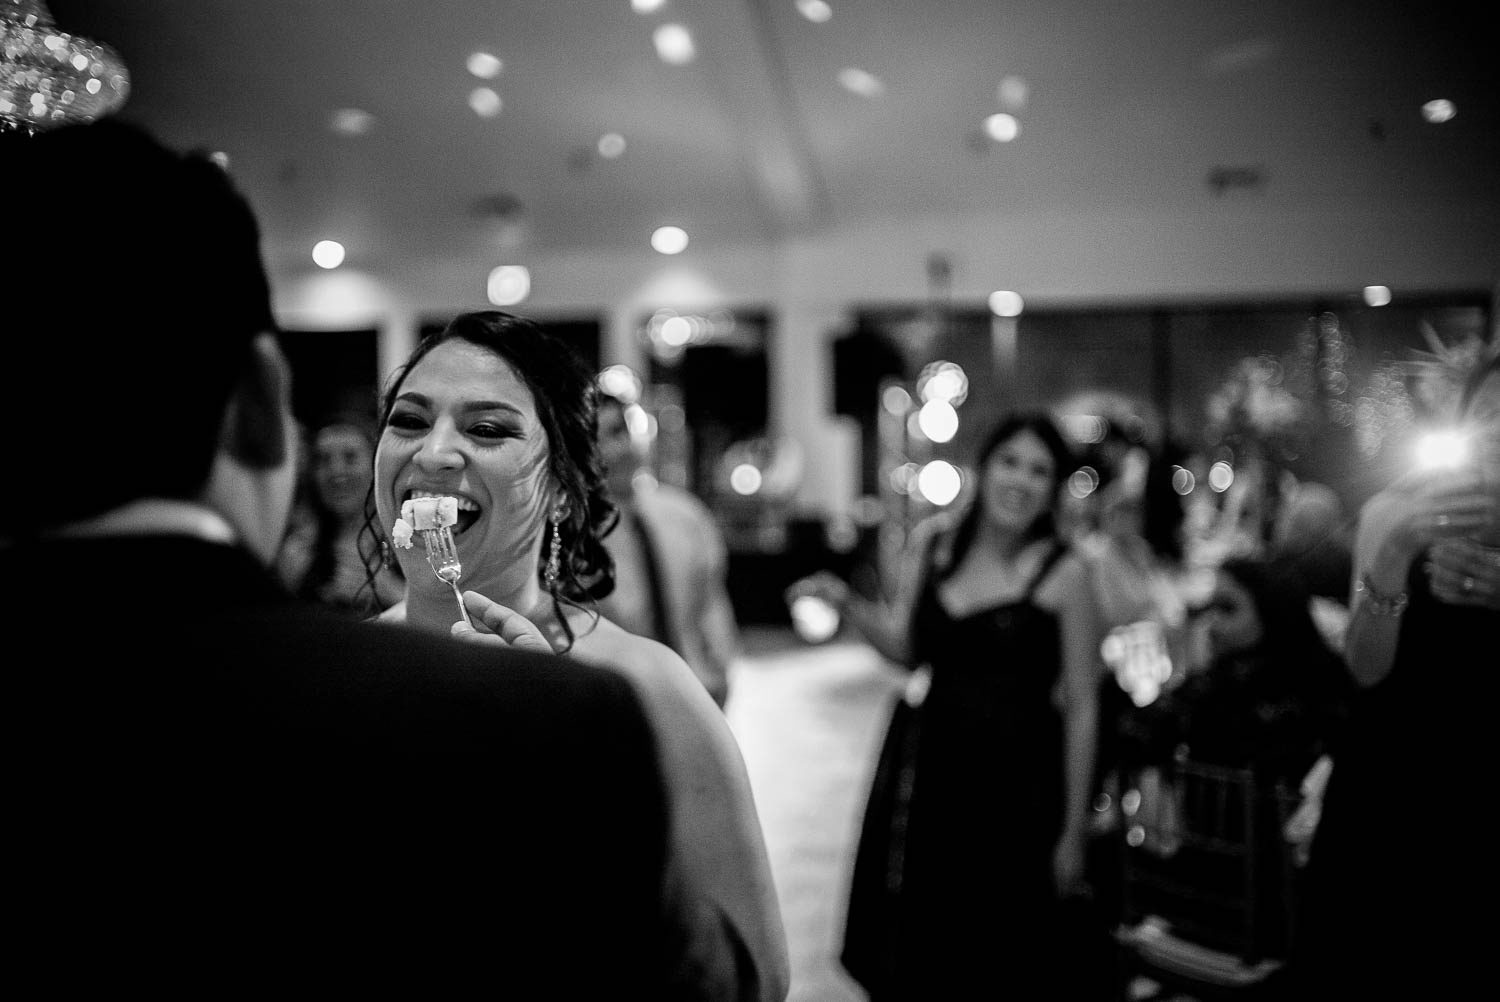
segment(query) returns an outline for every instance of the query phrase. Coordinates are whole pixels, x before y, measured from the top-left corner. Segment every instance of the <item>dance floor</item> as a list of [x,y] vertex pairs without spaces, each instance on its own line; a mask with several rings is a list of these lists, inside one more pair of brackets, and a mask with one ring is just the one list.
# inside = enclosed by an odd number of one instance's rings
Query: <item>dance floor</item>
[[904,679],[864,644],[839,638],[816,647],[803,644],[787,629],[747,627],[744,632],[744,655],[732,666],[727,718],[741,745],[762,821],[789,941],[792,981],[788,1002],[865,1002],[865,993],[843,971],[837,962],[856,833],[878,745],[891,703]]

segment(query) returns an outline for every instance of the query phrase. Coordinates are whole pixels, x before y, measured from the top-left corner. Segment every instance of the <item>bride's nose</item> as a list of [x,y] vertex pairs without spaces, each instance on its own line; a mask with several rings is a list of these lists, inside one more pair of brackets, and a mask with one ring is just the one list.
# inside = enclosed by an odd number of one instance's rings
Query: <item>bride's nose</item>
[[462,448],[463,436],[451,422],[442,419],[436,423],[425,437],[413,460],[425,473],[458,468],[464,465],[465,459]]

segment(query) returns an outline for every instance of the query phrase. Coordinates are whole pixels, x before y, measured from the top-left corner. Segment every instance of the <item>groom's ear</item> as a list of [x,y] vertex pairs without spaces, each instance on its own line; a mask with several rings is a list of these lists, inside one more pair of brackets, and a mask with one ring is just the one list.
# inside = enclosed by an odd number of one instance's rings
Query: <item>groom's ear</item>
[[291,371],[273,335],[263,333],[256,336],[247,348],[249,358],[230,398],[221,435],[221,447],[235,460],[252,469],[267,469],[289,462],[287,425],[292,419],[290,407],[291,391]]

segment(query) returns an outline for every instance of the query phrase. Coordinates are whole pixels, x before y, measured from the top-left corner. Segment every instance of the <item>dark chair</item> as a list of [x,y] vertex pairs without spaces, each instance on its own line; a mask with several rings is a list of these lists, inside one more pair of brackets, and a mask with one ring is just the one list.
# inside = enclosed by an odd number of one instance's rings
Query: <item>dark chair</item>
[[1142,810],[1139,789],[1121,799],[1126,819],[1121,838],[1120,921],[1115,931],[1121,990],[1134,1002],[1153,997],[1152,988],[1168,996],[1180,991],[1201,999],[1255,997],[1273,983],[1285,960],[1295,911],[1295,870],[1281,831],[1297,800],[1283,785],[1262,785],[1251,770],[1217,767],[1180,756],[1162,775],[1163,810]]

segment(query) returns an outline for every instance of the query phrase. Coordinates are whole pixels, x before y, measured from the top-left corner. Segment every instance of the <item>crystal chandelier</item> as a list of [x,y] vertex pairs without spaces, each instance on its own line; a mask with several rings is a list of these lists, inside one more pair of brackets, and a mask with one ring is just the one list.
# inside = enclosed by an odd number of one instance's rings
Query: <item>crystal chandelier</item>
[[129,91],[128,72],[118,54],[107,45],[57,30],[43,0],[0,0],[0,130],[37,131],[75,122],[88,121],[110,113],[122,105]]

